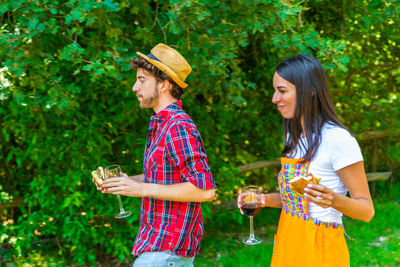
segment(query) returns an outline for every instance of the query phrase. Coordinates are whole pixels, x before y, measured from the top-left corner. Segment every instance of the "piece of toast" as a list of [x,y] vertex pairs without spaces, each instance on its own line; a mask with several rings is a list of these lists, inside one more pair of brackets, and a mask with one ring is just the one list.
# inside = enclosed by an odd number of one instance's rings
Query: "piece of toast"
[[99,167],[95,170],[94,169],[91,173],[93,178],[99,187],[100,186],[103,184],[104,170],[101,166]]
[[319,184],[319,183],[321,179],[316,177],[311,173],[310,173],[306,176],[300,176],[296,177],[292,180],[289,182],[292,190],[298,192],[302,197],[304,193],[304,188],[309,184]]

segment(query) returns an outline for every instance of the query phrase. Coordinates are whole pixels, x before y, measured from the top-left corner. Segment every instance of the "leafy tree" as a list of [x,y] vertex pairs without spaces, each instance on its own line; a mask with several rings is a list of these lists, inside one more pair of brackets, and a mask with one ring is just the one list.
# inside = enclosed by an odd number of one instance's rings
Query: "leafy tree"
[[[129,67],[129,60],[136,56],[136,51],[146,52],[157,43],[164,42],[176,48],[187,58],[193,69],[183,101],[184,109],[191,115],[198,126],[204,141],[212,170],[219,187],[217,202],[231,200],[237,189],[245,183],[265,184],[265,190],[274,190],[276,184],[275,171],[266,169],[244,174],[239,173],[237,166],[263,159],[277,159],[282,147],[281,118],[271,101],[272,91],[271,79],[276,65],[284,58],[301,53],[309,53],[319,58],[327,70],[335,103],[344,123],[356,134],[368,131],[385,131],[394,136],[399,136],[399,37],[398,32],[399,8],[395,1],[331,1],[238,0],[228,1],[196,0],[170,1],[96,0],[30,0],[4,0],[0,5],[0,123],[1,179],[2,203],[23,198],[26,204],[12,214],[5,210],[1,216],[10,221],[0,231],[1,239],[6,249],[0,251],[7,262],[29,255],[30,251],[56,252],[63,263],[91,264],[109,257],[127,259],[137,230],[140,200],[122,197],[124,205],[135,214],[122,222],[112,219],[118,208],[115,196],[104,196],[96,191],[90,180],[90,171],[96,167],[118,162],[128,174],[140,174],[147,126],[151,111],[140,109],[131,89],[136,75]],[[395,138],[380,142],[380,169],[398,168],[400,159],[399,144]],[[219,223],[225,218],[239,215],[228,210],[213,214],[213,204],[204,205],[206,221],[214,216]],[[366,143],[362,144],[369,169],[371,152]]]

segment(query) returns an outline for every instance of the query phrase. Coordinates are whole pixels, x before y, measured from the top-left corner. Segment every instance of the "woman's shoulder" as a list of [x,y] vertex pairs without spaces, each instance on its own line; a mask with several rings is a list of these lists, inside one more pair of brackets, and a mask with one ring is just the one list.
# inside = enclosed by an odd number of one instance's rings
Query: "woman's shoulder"
[[348,130],[332,122],[327,122],[325,123],[324,123],[321,129],[321,134],[330,138],[353,137],[352,136]]
[[352,136],[348,130],[340,126],[332,124],[328,124],[323,126],[322,130],[322,135],[321,150],[328,156],[333,168],[335,171],[359,161],[363,160],[362,154],[356,138]]
[[325,123],[322,128],[321,130],[322,142],[328,144],[337,148],[340,147],[349,147],[358,146],[358,143],[355,137],[351,135],[351,133],[346,129],[338,125],[331,123]]

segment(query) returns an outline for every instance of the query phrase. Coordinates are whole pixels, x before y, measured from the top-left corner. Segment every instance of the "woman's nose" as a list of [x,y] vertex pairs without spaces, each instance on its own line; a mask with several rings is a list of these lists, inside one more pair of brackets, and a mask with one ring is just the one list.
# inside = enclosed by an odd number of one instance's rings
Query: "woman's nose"
[[273,103],[275,104],[279,102],[279,95],[276,91],[273,95],[272,100]]

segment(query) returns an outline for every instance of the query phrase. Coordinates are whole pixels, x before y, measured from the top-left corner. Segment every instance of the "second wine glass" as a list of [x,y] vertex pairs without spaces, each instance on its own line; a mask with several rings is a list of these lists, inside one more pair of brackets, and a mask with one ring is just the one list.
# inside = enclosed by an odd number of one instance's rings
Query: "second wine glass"
[[[105,168],[105,179],[116,177],[120,177],[122,172],[120,166],[118,165],[112,165]],[[127,217],[132,214],[131,213],[130,211],[125,211],[122,204],[120,197],[120,195],[117,195],[118,200],[120,209],[120,213],[116,214],[115,217],[116,218],[123,218]]]
[[249,238],[244,239],[243,242],[244,243],[248,245],[254,245],[258,244],[262,242],[260,239],[256,238],[254,234],[253,217],[258,214],[261,208],[261,199],[260,188],[256,186],[247,186],[242,188],[241,193],[240,199],[241,201],[241,210],[242,210],[244,214],[248,215],[250,219],[250,233]]

